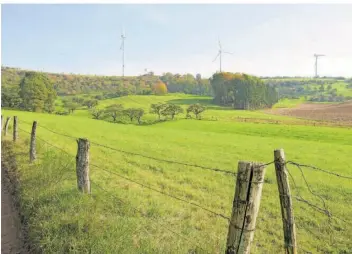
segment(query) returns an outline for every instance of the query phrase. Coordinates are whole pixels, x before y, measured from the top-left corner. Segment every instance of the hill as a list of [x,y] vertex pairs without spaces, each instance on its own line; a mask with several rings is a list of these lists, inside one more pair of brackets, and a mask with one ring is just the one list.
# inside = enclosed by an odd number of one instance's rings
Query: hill
[[[166,96],[128,96],[100,101],[99,108],[119,102],[126,107],[141,107],[148,111],[150,104],[163,101],[177,103],[185,107],[191,103],[198,102],[210,107],[204,114],[203,120],[186,119],[180,116],[177,120],[158,123],[153,125],[119,124],[92,119],[86,109],[77,110],[71,115],[66,116],[6,110],[1,112],[5,117],[17,115],[19,120],[19,139],[11,155],[10,138],[5,137],[8,162],[16,160],[18,177],[21,183],[20,199],[22,203],[23,215],[31,230],[29,236],[35,250],[40,250],[46,253],[70,252],[113,253],[224,253],[228,224],[227,220],[214,214],[220,214],[230,218],[234,194],[235,178],[226,172],[236,173],[238,160],[273,162],[273,149],[280,147],[285,148],[287,160],[313,166],[341,175],[351,175],[350,155],[352,151],[351,129],[314,126],[244,122],[232,122],[240,115],[255,119],[262,118],[291,119],[283,116],[270,116],[258,111],[231,110],[210,104],[210,97],[171,94]],[[348,253],[352,251],[350,225],[352,188],[349,180],[304,167],[302,172],[293,165],[287,165],[290,173],[293,195],[302,197],[314,206],[295,200],[293,204],[297,228],[298,244],[300,248],[315,253]],[[271,163],[267,168],[262,197],[251,253],[279,253],[283,251],[282,223],[274,167]],[[77,190],[75,167],[76,141],[80,137],[85,137],[91,142],[90,157],[91,195],[81,195]],[[38,120],[38,161],[32,164],[28,163],[28,143],[32,120]],[[333,216],[329,218],[313,206],[324,209],[323,201],[315,195],[321,196]],[[155,119],[156,115],[148,114],[146,118]],[[210,121],[213,116],[218,121]]]
[[345,101],[352,100],[352,79],[347,79],[340,77],[335,78],[320,78],[316,79],[288,78],[268,78],[264,79],[264,83],[272,85],[278,88],[279,94],[281,99],[300,99],[304,101],[315,102],[341,102]]
[[[199,74],[195,77],[190,74],[183,75],[167,73],[161,76],[157,76],[150,72],[146,74],[138,76],[128,76],[123,78],[120,76],[105,76],[51,73],[42,73],[49,78],[54,85],[58,95],[67,95],[90,94],[94,93],[105,94],[112,97],[117,97],[122,95],[135,94],[151,94],[153,85],[154,85],[161,80],[166,83],[170,92],[180,92],[188,94],[210,95],[210,85],[208,79],[202,79]],[[18,87],[27,70],[7,67],[1,67],[2,77],[2,86],[5,90],[9,88]]]

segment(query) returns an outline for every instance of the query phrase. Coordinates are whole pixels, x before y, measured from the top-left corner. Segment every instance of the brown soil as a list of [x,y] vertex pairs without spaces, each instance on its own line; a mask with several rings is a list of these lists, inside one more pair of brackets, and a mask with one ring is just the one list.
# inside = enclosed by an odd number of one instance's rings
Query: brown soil
[[338,125],[339,124],[352,125],[352,101],[347,103],[333,104],[302,104],[295,108],[272,109],[265,112],[268,113],[289,116],[306,119],[322,121],[334,122]]
[[1,253],[11,254],[14,253],[21,253],[21,227],[19,217],[14,205],[10,189],[9,182],[7,181],[7,177],[4,173],[4,169],[2,166],[1,171]]

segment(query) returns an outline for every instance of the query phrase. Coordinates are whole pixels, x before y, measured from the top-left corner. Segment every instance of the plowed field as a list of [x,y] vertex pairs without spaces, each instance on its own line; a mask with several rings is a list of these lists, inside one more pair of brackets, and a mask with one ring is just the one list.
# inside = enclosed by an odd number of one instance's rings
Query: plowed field
[[345,124],[349,125],[352,124],[352,101],[347,103],[333,104],[302,104],[295,108],[287,108],[273,109],[268,111],[268,113],[276,114],[295,117],[314,120],[323,121],[335,122],[338,124]]

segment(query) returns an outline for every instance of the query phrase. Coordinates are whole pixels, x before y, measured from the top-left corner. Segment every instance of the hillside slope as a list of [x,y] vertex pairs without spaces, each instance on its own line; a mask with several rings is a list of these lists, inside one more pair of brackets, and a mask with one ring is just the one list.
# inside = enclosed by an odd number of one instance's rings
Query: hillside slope
[[[4,117],[18,115],[20,130],[19,141],[16,145],[17,163],[22,183],[22,200],[29,225],[32,231],[30,235],[35,246],[47,253],[56,253],[63,249],[67,252],[118,253],[224,253],[228,224],[227,220],[197,207],[152,190],[148,187],[202,206],[229,217],[231,213],[235,181],[234,177],[210,169],[219,169],[236,172],[238,160],[269,162],[273,160],[273,148],[284,147],[288,160],[313,165],[343,175],[351,175],[350,155],[352,151],[351,130],[338,128],[240,123],[187,120],[172,121],[150,126],[115,124],[82,117],[64,116],[14,111],[2,111]],[[334,218],[330,220],[323,214],[306,204],[295,200],[294,206],[299,246],[314,253],[351,253],[352,246],[349,240],[352,236],[348,224]],[[274,167],[271,163],[267,170],[258,220],[251,253],[280,253],[283,249],[282,224]],[[311,189],[323,197],[329,210],[335,216],[349,221],[352,216],[350,206],[352,194],[350,180],[304,168],[304,175]],[[92,196],[79,195],[76,185],[75,159],[78,137],[86,137],[91,143],[90,154],[92,189]],[[320,200],[309,191],[298,168],[288,165],[290,172],[295,180],[293,191],[319,207],[323,206]],[[28,164],[28,141],[32,120],[38,120],[38,163]],[[202,166],[197,167],[185,164]]]

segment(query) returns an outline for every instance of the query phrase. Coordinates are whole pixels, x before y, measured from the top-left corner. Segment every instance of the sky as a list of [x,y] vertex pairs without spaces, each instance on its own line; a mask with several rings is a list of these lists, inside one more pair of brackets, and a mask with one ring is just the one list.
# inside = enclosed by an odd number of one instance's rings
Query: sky
[[195,74],[199,73],[204,77],[208,77],[219,70],[219,59],[213,62],[219,50],[218,40],[220,39],[223,49],[233,54],[223,54],[221,71],[240,72],[261,76],[314,76],[314,53],[327,55],[319,59],[319,76],[352,76],[352,4],[329,5],[287,4],[282,5],[274,4],[261,5],[249,4],[202,4],[180,4],[176,5],[166,4],[74,4],[2,4],[1,9],[1,65],[49,72],[106,75],[122,75],[121,33],[124,28],[126,34],[125,47],[125,75],[137,75],[144,74],[146,69],[157,74],[168,72],[184,74],[188,73]]

